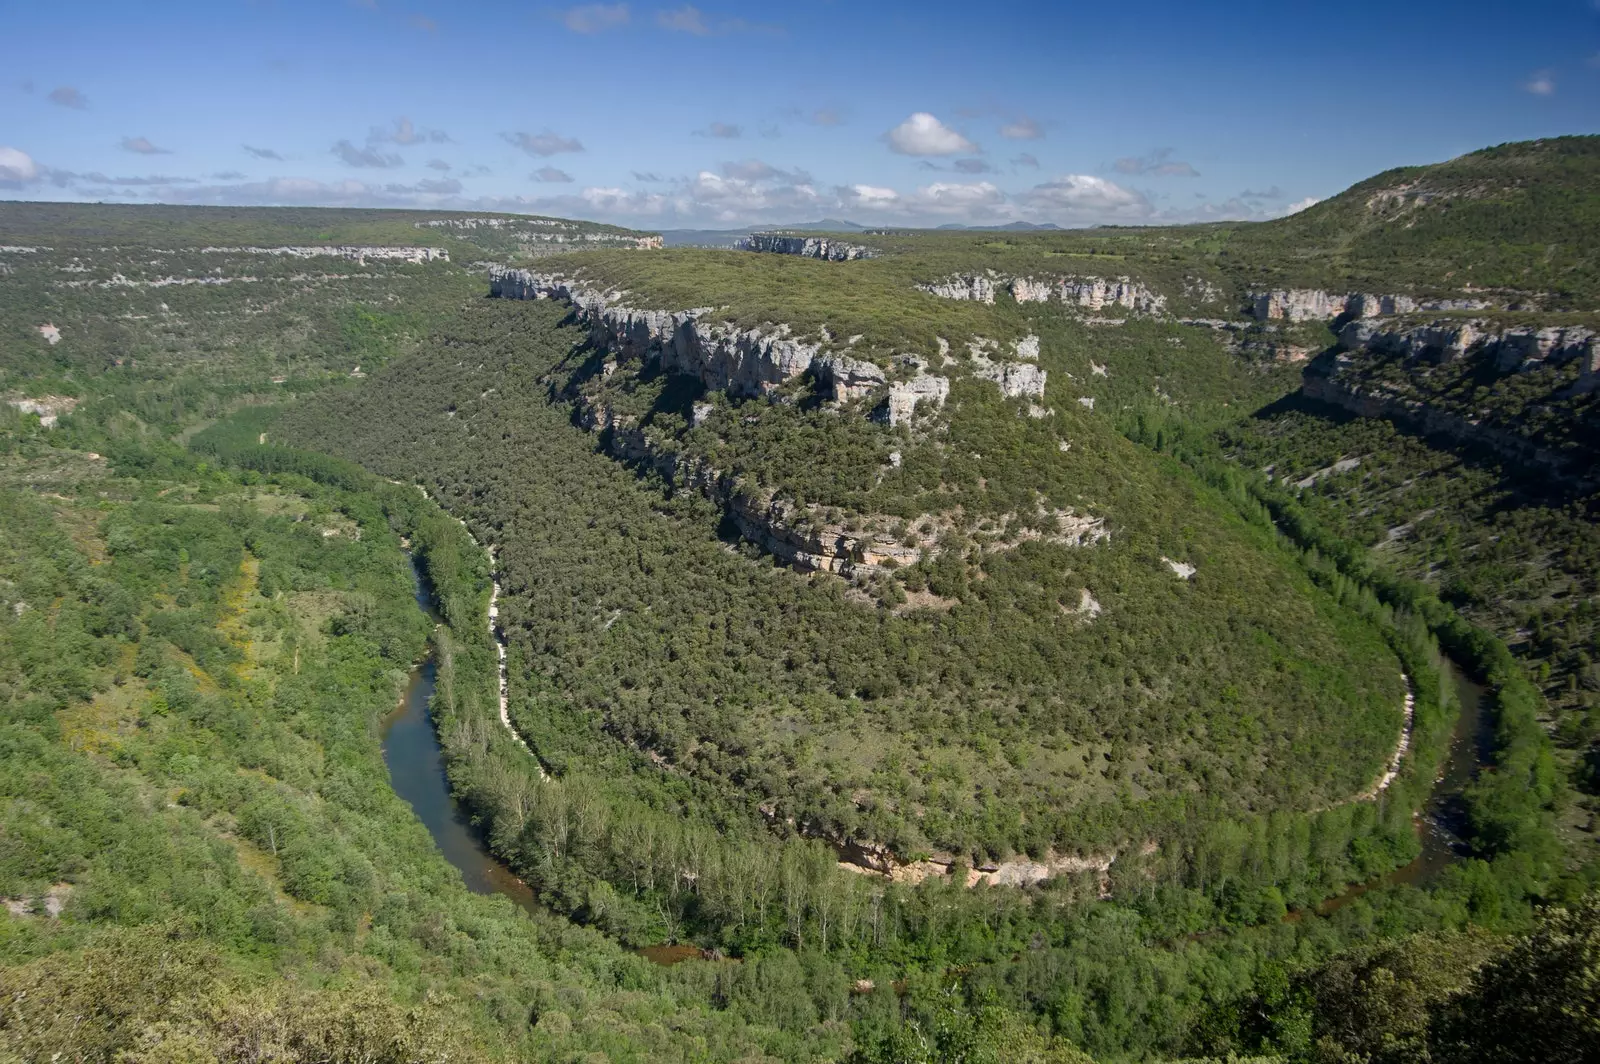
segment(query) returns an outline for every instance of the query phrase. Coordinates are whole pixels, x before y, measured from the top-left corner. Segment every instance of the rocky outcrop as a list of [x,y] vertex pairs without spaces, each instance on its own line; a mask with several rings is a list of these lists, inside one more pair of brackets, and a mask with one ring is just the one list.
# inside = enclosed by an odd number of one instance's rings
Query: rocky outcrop
[[[981,275],[956,275],[937,282],[916,284],[916,288],[941,298],[994,304],[997,289],[997,281],[993,276]],[[1005,284],[1005,279],[1001,278],[998,284]]]
[[1249,313],[1259,321],[1284,320],[1293,322],[1310,321],[1331,321],[1345,316],[1357,319],[1435,311],[1484,310],[1491,305],[1485,300],[1470,298],[1446,299],[1418,299],[1402,294],[1335,293],[1317,289],[1275,289],[1250,293]]
[[47,395],[37,398],[8,398],[4,402],[20,413],[39,416],[41,427],[53,428],[57,425],[59,417],[70,413],[80,401],[74,397]]
[[948,396],[950,384],[947,378],[919,372],[908,381],[897,381],[890,385],[888,396],[883,405],[874,413],[892,427],[909,419],[919,404],[928,403],[936,408],[942,407]]
[[878,253],[873,249],[862,245],[824,237],[810,237],[763,233],[755,233],[738,242],[741,249],[756,252],[790,255],[832,261],[850,261],[874,257]]
[[[1429,403],[1396,384],[1363,380],[1355,371],[1354,358],[1347,352],[1315,359],[1307,368],[1303,382],[1304,395],[1342,408],[1360,416],[1390,419],[1424,434],[1442,436],[1463,444],[1486,447],[1507,462],[1539,472],[1556,480],[1590,487],[1600,482],[1592,462],[1583,456],[1565,453],[1538,443],[1514,431]],[[1592,391],[1600,380],[1600,369],[1590,357],[1573,390]]]
[[198,249],[204,254],[256,255],[298,258],[333,257],[362,262],[367,260],[418,263],[434,261],[449,261],[448,249],[417,246],[335,246],[227,247],[215,246]]
[[821,353],[821,345],[791,339],[785,326],[769,332],[736,329],[698,320],[704,309],[682,311],[642,310],[619,304],[617,294],[603,292],[562,277],[496,267],[490,274],[491,294],[504,299],[558,299],[570,304],[589,328],[591,345],[615,354],[619,359],[659,364],[663,369],[696,377],[708,388],[746,397],[763,395],[789,380],[813,369]]
[[1028,277],[1007,277],[992,273],[987,274],[955,275],[942,281],[916,285],[919,289],[944,298],[982,302],[992,304],[998,291],[1008,289],[1018,303],[1043,303],[1053,301],[1090,310],[1098,310],[1108,306],[1118,306],[1140,313],[1155,314],[1165,310],[1167,297],[1130,278],[1070,277],[1039,279]]
[[1118,306],[1140,313],[1155,314],[1165,309],[1166,297],[1126,277],[1110,279],[1089,277],[1085,278],[1064,278],[1055,285],[1063,303],[1097,311],[1108,306]]
[[1446,319],[1432,322],[1398,322],[1380,323],[1363,320],[1350,322],[1339,333],[1340,351],[1363,351],[1442,363],[1451,362],[1471,354],[1489,356],[1500,373],[1525,372],[1545,366],[1558,366],[1580,359],[1581,377],[1592,378],[1600,367],[1600,334],[1586,326],[1498,326],[1483,320]]
[[1046,371],[1031,363],[995,361],[987,354],[998,346],[992,341],[979,339],[969,344],[969,350],[973,363],[973,375],[994,382],[1006,398],[1043,398],[1047,376]]
[[813,369],[818,383],[829,389],[829,398],[837,402],[847,402],[867,396],[885,384],[885,375],[883,370],[875,364],[841,355],[825,354],[814,360]]

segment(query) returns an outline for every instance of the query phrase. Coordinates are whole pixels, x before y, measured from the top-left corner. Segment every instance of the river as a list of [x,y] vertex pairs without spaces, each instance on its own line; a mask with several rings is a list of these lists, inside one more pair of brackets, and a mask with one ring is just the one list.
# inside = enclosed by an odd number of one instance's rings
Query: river
[[[381,722],[382,753],[394,790],[409,803],[448,862],[460,871],[468,888],[477,894],[503,894],[531,914],[541,908],[531,889],[489,851],[478,829],[451,793],[441,746],[427,707],[436,687],[436,665],[431,656],[412,669],[401,705]],[[442,621],[434,606],[430,588],[414,557],[410,557],[416,602],[436,624]]]
[[[460,871],[468,888],[478,894],[503,894],[530,913],[541,910],[532,890],[489,850],[476,826],[451,793],[442,750],[427,707],[436,687],[436,666],[431,656],[412,670],[401,705],[382,722],[382,753],[395,791],[411,805],[448,862]],[[1488,756],[1488,727],[1483,708],[1483,690],[1448,659],[1445,665],[1445,681],[1453,685],[1460,708],[1443,771],[1416,820],[1422,851],[1411,862],[1366,882],[1354,884],[1315,907],[1317,915],[1329,915],[1372,889],[1399,884],[1425,886],[1467,852],[1463,841],[1461,795]],[[430,586],[413,557],[409,555],[416,602],[436,624],[443,622],[433,603]],[[654,956],[647,950],[639,952],[657,963],[672,963],[698,951],[691,947],[651,947],[656,950],[683,950],[682,954]],[[1305,911],[1290,912],[1290,921],[1304,917]],[[1201,932],[1191,938],[1208,936],[1217,932]]]
[[1448,867],[1468,854],[1468,848],[1463,838],[1464,820],[1463,794],[1489,756],[1491,733],[1484,709],[1484,689],[1467,677],[1455,663],[1445,658],[1445,682],[1453,686],[1460,709],[1453,731],[1445,763],[1426,803],[1415,819],[1422,851],[1409,863],[1368,881],[1353,885],[1316,906],[1318,915],[1331,914],[1372,889],[1394,885],[1427,886]]

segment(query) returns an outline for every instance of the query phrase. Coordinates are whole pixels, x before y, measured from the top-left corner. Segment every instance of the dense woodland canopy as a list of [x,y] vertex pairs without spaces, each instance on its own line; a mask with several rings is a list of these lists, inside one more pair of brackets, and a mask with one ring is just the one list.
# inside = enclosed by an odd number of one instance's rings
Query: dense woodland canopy
[[[536,227],[440,225],[404,213],[4,206],[0,276],[0,390],[47,406],[56,423],[6,405],[0,430],[0,1044],[7,1059],[174,1060],[941,1060],[1584,1061],[1600,1041],[1594,817],[1600,782],[1595,499],[1498,457],[1307,402],[1271,344],[1327,345],[1326,326],[1212,328],[1163,315],[1096,322],[1059,306],[949,305],[908,286],[959,269],[1127,272],[1175,287],[1198,272],[1231,299],[1259,280],[1431,289],[1445,255],[1489,286],[1543,288],[1549,308],[1594,311],[1587,259],[1550,228],[1593,225],[1592,137],[1506,148],[1379,178],[1286,223],[1234,229],[864,236],[888,254],[861,264],[728,253],[599,252],[565,260],[669,304],[714,289],[731,314],[863,336],[860,351],[1039,335],[1046,417],[959,375],[943,413],[893,428],[815,401],[805,380],[764,399],[735,400],[632,365],[607,377],[561,306],[486,300],[474,258],[540,255]],[[615,458],[582,417],[595,401],[648,420],[657,440],[832,520],[946,521],[948,532],[915,564],[855,578],[794,571],[743,541],[713,497]],[[437,662],[433,714],[456,796],[541,905],[471,895],[387,780],[379,736],[415,662]],[[1480,769],[1462,791],[1428,799],[1456,717],[1448,656],[1487,691]],[[1551,407],[1533,376],[1485,386],[1504,418],[1591,449],[1588,407]],[[282,259],[244,249],[279,244],[423,244],[451,249],[451,263]],[[919,884],[840,867],[845,839],[951,863]],[[1104,519],[1111,540],[1075,547],[993,529],[1063,508]],[[966,870],[1016,858],[1085,859],[1036,887],[964,886]],[[1351,800],[1380,773],[1399,731],[1403,668],[1416,691],[1416,721],[1400,776],[1376,801]],[[1427,807],[1458,839],[1446,867],[1414,882],[1415,810]],[[498,719],[496,648],[486,622],[492,574],[508,647],[512,736]],[[634,949],[691,942],[706,958],[659,968]],[[427,576],[440,626],[418,609],[406,550]],[[1406,219],[1370,214],[1375,195]]]

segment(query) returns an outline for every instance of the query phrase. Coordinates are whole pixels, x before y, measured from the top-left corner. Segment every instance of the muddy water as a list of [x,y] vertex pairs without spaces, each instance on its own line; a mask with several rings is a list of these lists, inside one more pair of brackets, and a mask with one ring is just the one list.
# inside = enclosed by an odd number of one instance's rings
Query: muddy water
[[[479,895],[503,894],[530,913],[541,909],[532,891],[489,851],[479,832],[450,791],[442,750],[427,707],[436,687],[436,666],[431,657],[412,669],[401,705],[381,723],[382,753],[395,791],[410,804],[449,863],[459,870],[468,888]],[[414,558],[411,565],[417,603],[436,624],[442,620],[434,608],[429,587]]]

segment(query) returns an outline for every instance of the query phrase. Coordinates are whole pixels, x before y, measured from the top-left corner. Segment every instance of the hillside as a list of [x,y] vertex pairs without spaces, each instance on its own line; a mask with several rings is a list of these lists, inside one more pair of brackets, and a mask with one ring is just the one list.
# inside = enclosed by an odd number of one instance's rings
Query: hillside
[[[1600,311],[1594,260],[1597,138],[1560,138],[1382,174],[1296,216],[1265,224],[1146,229],[805,233],[740,249],[663,248],[647,234],[561,219],[436,212],[0,204],[0,971],[0,1056],[132,1060],[519,1060],[1180,1061],[1469,1060],[1499,1038],[1488,1005],[1518,1010],[1558,1049],[1589,1019],[1600,850],[1600,486],[1595,483]],[[436,762],[396,785],[433,787],[452,836],[396,796],[383,721],[427,671]],[[491,851],[503,897],[475,896],[458,876],[460,838]]]

